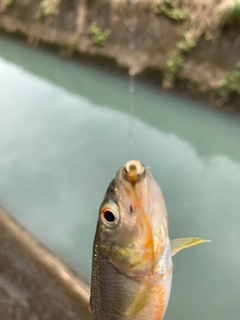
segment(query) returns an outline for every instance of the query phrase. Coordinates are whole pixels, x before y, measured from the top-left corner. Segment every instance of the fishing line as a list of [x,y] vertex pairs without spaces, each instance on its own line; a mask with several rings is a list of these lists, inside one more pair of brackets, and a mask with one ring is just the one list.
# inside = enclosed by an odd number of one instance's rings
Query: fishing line
[[[135,74],[133,68],[130,66],[129,69],[129,115],[128,136],[128,158],[130,159],[132,158],[133,146],[134,139],[133,130],[133,120],[135,105]],[[124,21],[128,29],[130,34],[129,37],[129,45],[128,43],[129,56],[131,57],[132,53],[135,49],[135,35],[137,24],[137,19],[135,18],[131,18]],[[136,1],[137,0],[129,0],[130,5],[134,5]],[[134,8],[133,11],[131,12],[134,12]],[[130,63],[131,64],[132,60]]]
[[132,75],[130,70],[129,73],[129,127],[128,136],[129,154],[129,159],[133,158],[132,157],[133,145],[133,124],[134,108],[135,104],[134,104],[135,86],[135,78],[133,73]]

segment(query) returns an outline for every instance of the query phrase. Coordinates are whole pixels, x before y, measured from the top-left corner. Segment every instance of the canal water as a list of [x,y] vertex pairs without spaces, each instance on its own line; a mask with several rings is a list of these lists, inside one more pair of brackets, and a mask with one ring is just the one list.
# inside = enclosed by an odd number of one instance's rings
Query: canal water
[[[86,65],[63,59],[50,53],[28,48],[22,44],[5,38],[0,38],[0,203],[24,226],[53,252],[59,256],[84,279],[90,282],[91,252],[99,206],[108,185],[118,168],[128,160],[129,102],[128,80],[114,75],[110,75]],[[172,293],[165,320],[214,320],[239,319],[240,309],[240,118],[210,108],[195,101],[187,100],[137,82],[134,99],[133,138],[132,158],[140,160],[149,167],[162,189],[168,210],[171,238],[194,236],[208,238],[213,242],[180,252],[174,259],[174,273]]]

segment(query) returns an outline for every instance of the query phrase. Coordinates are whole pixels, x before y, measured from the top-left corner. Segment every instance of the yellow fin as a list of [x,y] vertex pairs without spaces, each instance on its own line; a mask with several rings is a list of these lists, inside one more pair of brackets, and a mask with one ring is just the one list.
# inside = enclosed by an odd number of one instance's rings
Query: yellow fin
[[192,246],[198,245],[198,244],[206,242],[210,242],[212,241],[200,238],[179,238],[181,239],[176,239],[170,240],[171,249],[172,255],[173,256],[178,252],[183,249],[188,248]]
[[150,297],[149,293],[149,289],[151,286],[151,281],[148,283],[147,283],[145,288],[138,294],[136,298],[130,306],[127,312],[127,317],[132,317],[135,315],[145,307],[149,301]]

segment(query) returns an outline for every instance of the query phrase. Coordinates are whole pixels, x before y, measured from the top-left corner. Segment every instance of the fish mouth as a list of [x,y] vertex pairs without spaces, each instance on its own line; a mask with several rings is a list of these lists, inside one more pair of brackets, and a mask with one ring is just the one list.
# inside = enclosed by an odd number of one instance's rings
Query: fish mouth
[[130,160],[125,164],[123,172],[123,179],[128,182],[129,182],[133,185],[140,181],[145,177],[146,173],[146,169],[144,165],[138,160]]

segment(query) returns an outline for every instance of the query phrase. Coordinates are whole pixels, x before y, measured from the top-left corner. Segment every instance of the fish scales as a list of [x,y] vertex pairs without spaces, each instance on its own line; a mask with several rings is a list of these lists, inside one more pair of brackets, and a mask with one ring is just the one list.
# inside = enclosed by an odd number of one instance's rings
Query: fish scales
[[[95,320],[101,320],[106,319],[119,320],[126,319],[125,314],[127,310],[130,301],[134,301],[135,293],[139,291],[139,283],[133,279],[122,274],[118,270],[111,262],[103,257],[99,251],[93,259],[97,258],[95,262],[94,267],[96,273],[93,276],[92,281],[94,284],[94,289],[93,287],[95,301],[94,305],[96,309],[93,309],[95,318]],[[126,291],[126,281],[130,281],[131,283],[129,290]],[[101,274],[101,277],[98,276]]]
[[[138,281],[119,272],[117,268],[109,261],[100,256],[96,255],[97,260],[94,265],[93,278],[94,288],[91,289],[94,291],[95,303],[94,320],[101,320],[105,319],[118,320],[122,320],[127,319],[126,314],[130,304],[134,302],[136,295],[142,291],[142,285]],[[159,319],[163,316],[165,307],[163,303],[165,300],[165,295],[164,286],[160,284],[156,286],[156,290],[153,291],[156,298],[149,306],[130,319],[134,320]],[[129,284],[128,288],[126,288],[126,280]]]

